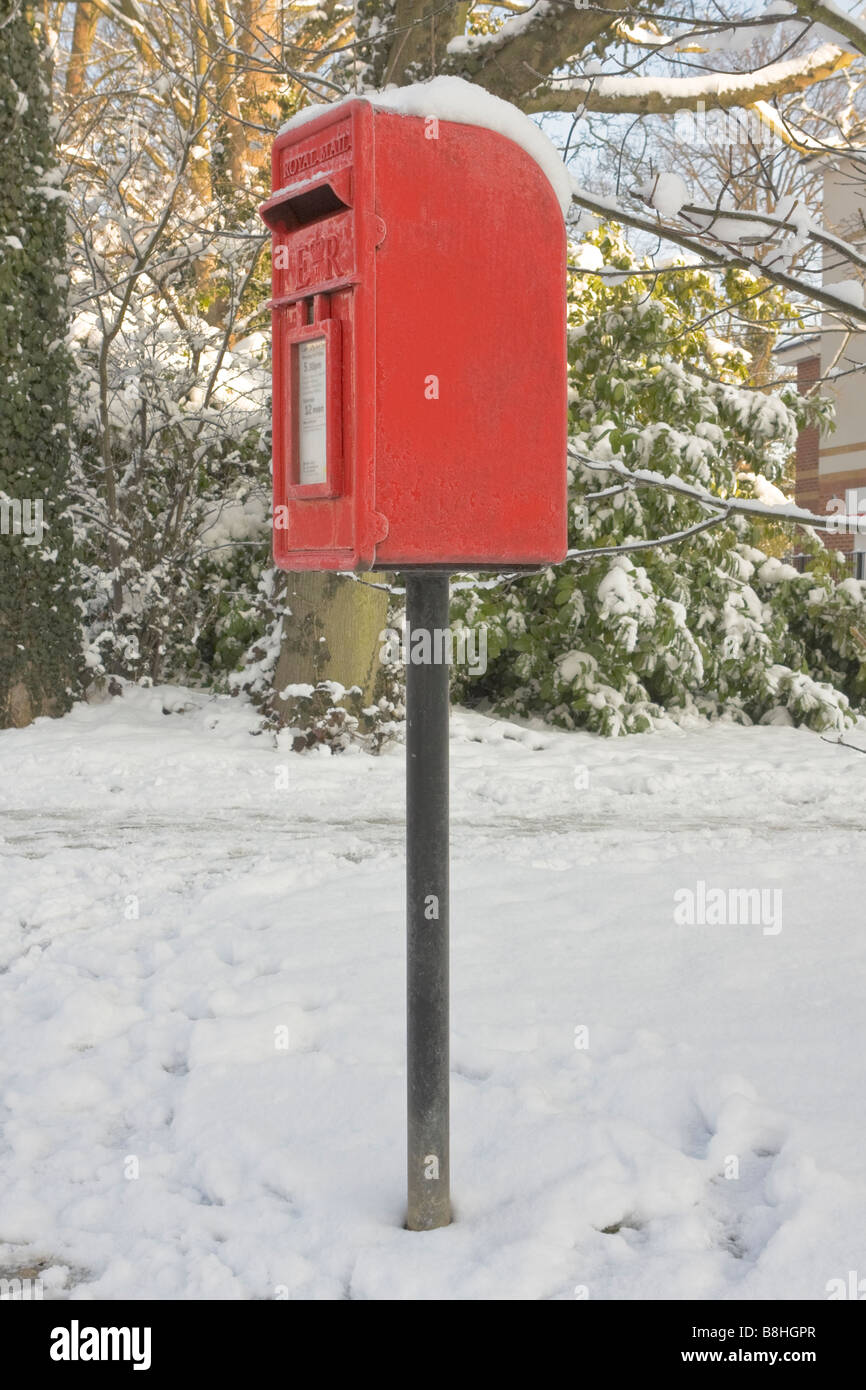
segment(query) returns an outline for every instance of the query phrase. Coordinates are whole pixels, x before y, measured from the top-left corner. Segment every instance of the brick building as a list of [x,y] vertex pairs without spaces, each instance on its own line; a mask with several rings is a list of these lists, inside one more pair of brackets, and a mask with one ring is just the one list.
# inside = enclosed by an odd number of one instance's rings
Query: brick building
[[[820,377],[839,373],[834,381],[824,383],[820,390],[835,400],[836,429],[823,435],[813,428],[800,432],[796,455],[796,502],[816,513],[865,514],[860,534],[823,533],[825,544],[851,555],[852,572],[859,578],[866,578],[866,331],[849,334],[826,317],[821,331],[780,346],[776,355],[783,365],[795,367],[799,389],[806,393]],[[823,227],[852,244],[866,246],[866,173],[842,158],[827,169],[824,179]],[[833,250],[825,250],[822,277],[825,286],[851,280],[854,273]]]

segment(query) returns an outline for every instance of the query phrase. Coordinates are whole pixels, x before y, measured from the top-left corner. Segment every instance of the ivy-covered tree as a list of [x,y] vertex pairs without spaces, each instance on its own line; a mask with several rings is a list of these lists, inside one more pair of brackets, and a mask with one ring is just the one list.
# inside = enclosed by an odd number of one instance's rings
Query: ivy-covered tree
[[462,697],[488,700],[501,712],[542,716],[556,724],[614,734],[645,730],[665,715],[724,714],[742,721],[800,721],[816,728],[841,727],[866,691],[861,632],[866,623],[866,585],[846,576],[843,564],[810,533],[798,532],[796,549],[812,551],[811,568],[802,574],[779,557],[791,544],[791,528],[747,514],[727,515],[668,486],[676,478],[715,497],[781,503],[797,428],[826,408],[798,396],[794,387],[760,390],[750,382],[751,353],[719,335],[726,318],[740,338],[759,334],[761,317],[778,323],[786,311],[777,290],[765,295],[751,273],[730,267],[721,277],[682,265],[655,270],[640,266],[616,229],[604,228],[577,249],[570,312],[571,456],[569,544],[579,553],[561,566],[523,579],[455,591],[454,608],[465,623],[486,625],[489,665],[483,676],[460,675]]
[[0,726],[23,726],[37,716],[64,712],[78,687],[81,663],[80,621],[73,591],[72,530],[68,509],[69,435],[67,413],[70,364],[64,344],[66,313],[66,279],[64,268],[65,209],[54,152],[50,84],[44,44],[25,11],[7,8],[0,29],[0,390]]

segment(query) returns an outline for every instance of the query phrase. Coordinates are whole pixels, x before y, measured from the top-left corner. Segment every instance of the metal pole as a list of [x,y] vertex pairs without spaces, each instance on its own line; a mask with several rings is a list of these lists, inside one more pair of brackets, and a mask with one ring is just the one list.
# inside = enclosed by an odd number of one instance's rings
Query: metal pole
[[407,576],[408,650],[406,672],[407,731],[406,738],[407,794],[406,829],[407,869],[407,1088],[408,1110],[408,1229],[427,1230],[450,1224],[449,1121],[449,680],[448,649],[443,636],[449,626],[449,575],[420,572]]

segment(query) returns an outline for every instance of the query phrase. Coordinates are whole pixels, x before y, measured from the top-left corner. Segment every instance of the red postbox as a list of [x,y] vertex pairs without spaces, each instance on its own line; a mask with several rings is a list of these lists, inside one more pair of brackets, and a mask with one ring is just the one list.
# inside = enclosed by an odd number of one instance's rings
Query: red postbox
[[356,98],[279,134],[272,149],[272,194],[260,211],[272,234],[274,557],[287,570],[338,570],[514,567],[561,561],[566,551],[566,249],[563,211],[544,171],[519,144],[486,127],[395,113]]

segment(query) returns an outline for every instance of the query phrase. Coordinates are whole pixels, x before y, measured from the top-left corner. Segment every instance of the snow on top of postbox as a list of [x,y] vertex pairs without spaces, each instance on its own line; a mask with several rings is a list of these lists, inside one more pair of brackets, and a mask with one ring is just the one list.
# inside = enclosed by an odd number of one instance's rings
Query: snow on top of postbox
[[391,86],[379,92],[362,92],[329,104],[315,104],[303,109],[281,127],[279,133],[294,129],[352,100],[362,99],[379,108],[405,115],[428,117],[490,129],[512,140],[534,159],[553,187],[565,217],[571,201],[571,179],[555,147],[541,128],[514,105],[459,77],[439,76],[427,81],[402,87]]

